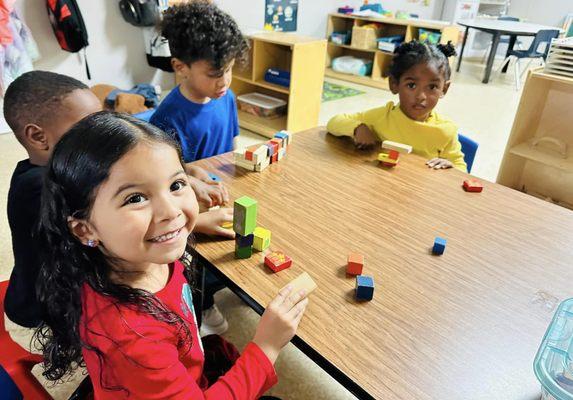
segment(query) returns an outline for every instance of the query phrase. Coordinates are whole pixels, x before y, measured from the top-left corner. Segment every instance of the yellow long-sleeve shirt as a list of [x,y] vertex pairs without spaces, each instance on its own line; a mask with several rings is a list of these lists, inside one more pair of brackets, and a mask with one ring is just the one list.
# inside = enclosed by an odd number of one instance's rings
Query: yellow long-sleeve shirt
[[413,120],[406,116],[401,110],[399,106],[391,101],[385,106],[353,114],[340,114],[330,119],[327,125],[327,130],[335,136],[353,136],[355,129],[361,124],[365,124],[382,140],[389,140],[405,144],[411,145],[414,153],[429,159],[439,157],[451,161],[457,169],[467,173],[467,168],[458,138],[457,127],[452,121],[439,116],[433,110],[427,120],[422,122]]

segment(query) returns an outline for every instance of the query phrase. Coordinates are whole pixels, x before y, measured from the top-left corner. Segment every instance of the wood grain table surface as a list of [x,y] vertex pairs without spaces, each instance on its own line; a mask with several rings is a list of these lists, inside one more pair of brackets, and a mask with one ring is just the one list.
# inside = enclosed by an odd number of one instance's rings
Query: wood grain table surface
[[[493,183],[485,182],[483,193],[465,193],[461,186],[467,175],[455,170],[430,170],[418,155],[402,155],[396,169],[384,169],[375,161],[378,151],[367,153],[356,151],[349,139],[329,136],[322,127],[295,134],[287,157],[258,174],[234,166],[231,152],[195,163],[221,176],[233,199],[246,195],[258,200],[258,225],[272,230],[271,249],[283,251],[294,259],[292,267],[275,275],[264,266],[261,252],[246,260],[234,259],[234,241],[199,240],[197,251],[250,298],[264,307],[284,285],[306,270],[319,286],[312,295],[296,339],[329,362],[335,371],[363,390],[356,395],[381,399],[484,399],[531,400],[539,398],[540,388],[532,370],[533,359],[558,302],[573,295],[573,212]],[[366,261],[364,273],[375,278],[374,300],[358,304],[353,297],[355,279],[345,275],[346,256],[352,251],[363,253]],[[444,256],[432,256],[430,249],[436,236],[448,239]]]

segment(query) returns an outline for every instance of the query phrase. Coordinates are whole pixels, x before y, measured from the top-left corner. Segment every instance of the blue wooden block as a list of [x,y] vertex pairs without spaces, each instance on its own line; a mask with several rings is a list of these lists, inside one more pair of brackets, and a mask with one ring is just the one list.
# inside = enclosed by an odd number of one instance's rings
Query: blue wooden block
[[363,275],[357,275],[356,278],[355,296],[357,300],[372,300],[374,292],[374,281],[372,277]]
[[248,235],[243,236],[237,233],[236,232],[235,238],[236,246],[241,248],[253,246],[254,240],[254,234],[252,233]]
[[222,181],[220,177],[212,173],[208,173],[209,177],[214,181],[216,182],[220,182]]
[[440,237],[436,237],[434,243],[433,250],[432,248],[432,253],[436,255],[441,255],[444,253],[446,245],[446,239]]

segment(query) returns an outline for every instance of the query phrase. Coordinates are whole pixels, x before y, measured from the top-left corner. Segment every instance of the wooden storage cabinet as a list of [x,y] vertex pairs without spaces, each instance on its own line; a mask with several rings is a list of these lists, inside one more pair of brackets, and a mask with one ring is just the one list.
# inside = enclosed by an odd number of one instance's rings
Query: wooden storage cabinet
[[[327,32],[328,43],[326,65],[326,76],[374,87],[388,89],[387,71],[392,58],[392,54],[381,50],[357,47],[352,43],[344,45],[334,43],[330,41],[331,33],[352,31],[354,27],[360,27],[373,22],[382,24],[378,33],[379,37],[399,35],[404,35],[407,42],[418,38],[420,28],[441,33],[440,43],[446,43],[451,40],[454,45],[458,43],[459,29],[447,22],[437,21],[428,21],[415,19],[371,18],[340,14],[332,14],[328,15]],[[330,66],[333,58],[338,57],[348,55],[371,60],[373,64],[371,76],[359,76],[335,72]],[[449,61],[453,66],[453,59]]]
[[497,179],[498,183],[555,203],[573,209],[573,113],[571,109],[573,102],[573,79],[543,73],[538,69],[528,75]]
[[[257,92],[287,101],[287,115],[276,118],[270,118],[258,117],[239,110],[239,125],[244,128],[268,137],[273,137],[276,132],[284,129],[295,132],[318,126],[318,121],[324,76],[326,45],[326,40],[299,36],[294,34],[275,32],[265,32],[249,36],[250,50],[246,65],[234,67],[231,88],[237,96],[248,93]],[[290,88],[264,81],[264,75],[268,68],[276,68],[289,71],[291,76]]]

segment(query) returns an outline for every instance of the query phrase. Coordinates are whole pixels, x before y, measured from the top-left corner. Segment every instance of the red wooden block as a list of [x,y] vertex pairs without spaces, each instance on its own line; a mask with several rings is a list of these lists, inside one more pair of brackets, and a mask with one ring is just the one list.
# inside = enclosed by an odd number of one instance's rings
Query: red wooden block
[[271,164],[274,163],[278,162],[278,153],[274,154],[271,158],[270,162]]
[[364,262],[364,256],[358,253],[351,253],[348,255],[347,264],[347,271],[346,269],[347,274],[354,275],[361,275],[363,270]]
[[395,163],[385,162],[383,161],[381,162],[382,166],[387,167],[395,167],[396,165]]
[[469,179],[463,181],[463,187],[465,191],[470,192],[482,192],[483,188],[483,186],[479,180],[475,179]]
[[290,267],[292,264],[292,259],[280,251],[274,251],[265,256],[264,262],[267,267],[271,269],[275,273]]
[[274,138],[270,140],[272,142],[277,144],[278,145],[278,149],[282,148],[283,146],[283,141],[282,139]]
[[253,161],[253,154],[260,146],[260,144],[256,144],[258,145],[254,145],[247,148],[245,152],[245,159],[249,161]]
[[268,145],[272,146],[273,150],[271,156],[278,153],[278,149],[280,148],[278,143],[274,142],[272,140],[267,142]]
[[388,154],[390,159],[397,160],[398,160],[400,152],[394,150],[390,150]]

